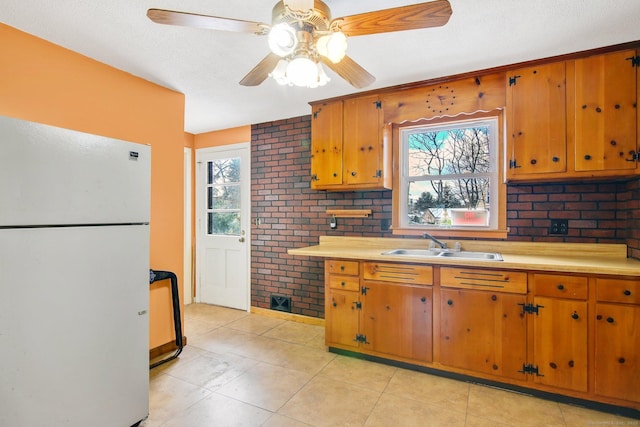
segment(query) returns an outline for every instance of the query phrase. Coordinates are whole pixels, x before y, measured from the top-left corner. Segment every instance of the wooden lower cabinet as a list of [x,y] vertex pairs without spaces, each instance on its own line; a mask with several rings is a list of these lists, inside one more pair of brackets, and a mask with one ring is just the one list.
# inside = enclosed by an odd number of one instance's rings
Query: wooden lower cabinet
[[626,408],[633,417],[640,414],[640,278],[565,273],[512,271],[507,269],[473,268],[385,262],[330,260],[325,262],[326,344],[330,348],[350,351],[383,359],[499,383],[505,385]]
[[578,300],[543,297],[535,297],[534,304],[538,311],[533,317],[534,329],[534,353],[533,364],[538,371],[532,376],[535,382],[546,385],[584,392],[588,391],[588,319],[587,302]]
[[367,281],[365,294],[361,298],[362,303],[360,329],[362,335],[366,338],[362,345],[366,348],[378,353],[393,355],[408,359],[430,362],[432,358],[432,287],[372,282]]
[[602,396],[617,398],[640,403],[640,355],[638,351],[640,326],[640,306],[605,303],[597,303],[596,311],[595,341],[596,345],[595,360],[595,393]]
[[441,314],[440,329],[440,364],[495,375],[522,380],[527,380],[522,368],[526,361],[526,320],[522,307],[526,301],[525,295],[462,289],[445,288],[441,289],[440,307]]
[[359,304],[358,292],[330,289],[327,294],[327,302],[325,312],[326,321],[325,324],[325,338],[327,345],[336,344],[347,347],[358,348],[358,343],[355,339],[359,329],[358,327],[359,313],[356,306]]

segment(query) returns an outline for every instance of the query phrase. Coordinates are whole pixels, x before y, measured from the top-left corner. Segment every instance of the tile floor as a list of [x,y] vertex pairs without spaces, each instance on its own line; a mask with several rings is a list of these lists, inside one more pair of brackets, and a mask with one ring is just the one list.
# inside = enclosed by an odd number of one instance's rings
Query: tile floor
[[185,333],[188,338],[188,344],[178,359],[153,369],[150,374],[150,416],[143,427],[263,426],[267,427],[312,426],[403,426],[472,426],[640,426],[640,421],[530,397],[505,391],[333,354],[325,350],[323,328],[225,308],[193,303],[185,308]]

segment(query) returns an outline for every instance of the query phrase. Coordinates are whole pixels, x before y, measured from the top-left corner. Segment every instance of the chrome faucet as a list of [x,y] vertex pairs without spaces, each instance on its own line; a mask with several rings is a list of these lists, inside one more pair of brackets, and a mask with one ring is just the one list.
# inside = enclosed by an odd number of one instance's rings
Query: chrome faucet
[[439,248],[445,249],[447,248],[447,244],[437,239],[433,236],[427,233],[424,233],[422,237],[430,239],[438,245],[441,247]]

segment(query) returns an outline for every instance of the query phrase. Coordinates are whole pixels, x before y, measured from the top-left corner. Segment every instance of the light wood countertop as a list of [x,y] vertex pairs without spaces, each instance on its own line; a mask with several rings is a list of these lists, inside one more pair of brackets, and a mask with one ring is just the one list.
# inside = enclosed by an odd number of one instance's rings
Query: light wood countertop
[[[420,257],[401,255],[382,255],[387,251],[400,248],[411,249],[428,249],[430,240],[420,239],[375,238],[320,236],[319,245],[287,250],[291,255],[362,260],[398,262],[421,264],[450,265],[501,268],[534,271],[579,273],[633,276],[640,277],[640,260],[625,257],[628,251],[625,244],[540,243],[536,242],[474,241],[461,240],[462,250],[472,251],[497,252],[502,255],[503,261],[460,259],[441,257]],[[451,248],[456,243],[452,240],[443,240]]]

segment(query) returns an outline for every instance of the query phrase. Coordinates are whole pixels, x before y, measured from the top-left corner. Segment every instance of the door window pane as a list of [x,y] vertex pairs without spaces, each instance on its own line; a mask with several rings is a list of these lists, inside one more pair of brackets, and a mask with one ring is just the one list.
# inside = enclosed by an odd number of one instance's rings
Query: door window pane
[[237,235],[241,234],[240,211],[241,192],[240,183],[240,174],[241,166],[240,157],[234,158],[220,159],[207,162],[207,230],[208,234]]

